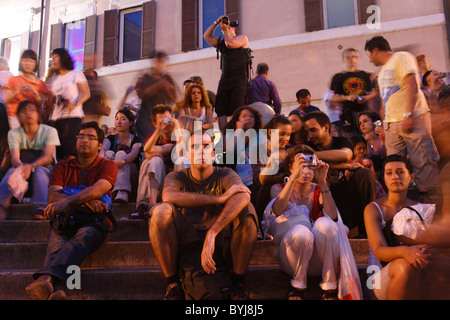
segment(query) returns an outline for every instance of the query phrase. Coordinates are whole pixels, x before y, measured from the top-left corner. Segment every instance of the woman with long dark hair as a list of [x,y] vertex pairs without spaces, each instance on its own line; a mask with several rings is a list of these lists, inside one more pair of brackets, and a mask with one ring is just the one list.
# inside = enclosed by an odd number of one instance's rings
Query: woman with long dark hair
[[56,48],[52,52],[53,69],[58,73],[50,83],[50,87],[54,102],[50,117],[50,124],[56,128],[60,137],[61,145],[57,150],[57,154],[58,160],[62,160],[75,157],[77,155],[76,144],[76,135],[81,126],[82,120],[84,116],[83,105],[90,97],[90,93],[87,80],[83,72],[74,70],[74,62],[66,49],[62,48]]
[[36,104],[39,109],[39,119],[41,123],[44,121],[44,117],[42,108],[42,104],[49,92],[45,83],[36,76],[37,64],[37,54],[32,50],[25,50],[22,54],[20,59],[19,66],[20,75],[10,78],[5,88],[5,103],[7,103],[7,110],[10,127],[12,129],[20,127],[20,125],[17,114],[17,107],[21,101],[30,101]]

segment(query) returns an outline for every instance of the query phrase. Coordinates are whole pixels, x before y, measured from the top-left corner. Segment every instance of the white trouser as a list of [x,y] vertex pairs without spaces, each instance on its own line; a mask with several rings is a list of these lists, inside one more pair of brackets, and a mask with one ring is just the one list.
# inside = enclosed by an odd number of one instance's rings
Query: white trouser
[[150,180],[151,178],[155,179],[160,187],[164,182],[166,174],[166,170],[164,162],[162,158],[158,156],[153,157],[145,160],[141,165],[139,174],[139,178],[137,194],[136,206],[139,206],[141,204],[149,204],[150,190]]
[[301,224],[297,224],[291,227],[284,236],[277,250],[277,256],[279,264],[283,271],[292,276],[291,285],[298,289],[307,289],[307,275],[313,276],[322,275],[322,280],[320,287],[324,290],[333,290],[337,288],[337,277],[339,257],[338,229],[336,223],[327,217],[321,217],[316,221],[311,229]]

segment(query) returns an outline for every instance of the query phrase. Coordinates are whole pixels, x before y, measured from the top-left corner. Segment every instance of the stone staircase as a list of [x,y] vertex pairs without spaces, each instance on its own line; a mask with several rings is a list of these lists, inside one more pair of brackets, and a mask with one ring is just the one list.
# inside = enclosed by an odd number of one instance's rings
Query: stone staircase
[[[81,267],[81,290],[69,290],[69,298],[75,300],[158,300],[163,298],[165,287],[165,281],[148,239],[148,222],[143,220],[129,220],[127,215],[135,209],[135,204],[122,205],[114,204],[113,211],[118,223],[118,230],[110,235],[106,243],[96,252],[87,258]],[[0,300],[29,300],[24,288],[32,281],[32,273],[43,265],[47,246],[48,221],[32,221],[31,205],[17,204],[11,206],[9,221],[0,221]],[[272,300],[285,299],[290,278],[279,269],[274,252],[276,246],[270,241],[258,241],[246,279],[246,285],[252,299],[263,300]],[[365,273],[368,257],[368,240],[350,240],[360,272],[361,281],[365,283]],[[312,278],[305,298],[313,299],[320,298],[319,278]]]

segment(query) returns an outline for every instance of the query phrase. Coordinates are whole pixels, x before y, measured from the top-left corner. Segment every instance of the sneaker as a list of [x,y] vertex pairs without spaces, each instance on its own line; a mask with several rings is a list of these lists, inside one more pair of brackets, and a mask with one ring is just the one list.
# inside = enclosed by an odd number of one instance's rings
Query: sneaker
[[148,214],[151,207],[145,204],[141,204],[137,207],[136,212],[134,212],[129,215],[129,219],[144,219],[148,218]]
[[178,282],[173,282],[167,286],[165,295],[163,300],[184,300],[183,290],[181,288],[181,284]]
[[126,204],[128,204],[128,192],[121,190],[119,190],[114,200],[115,203]]
[[240,283],[234,286],[233,286],[231,294],[231,300],[250,300],[250,298],[245,290],[244,285],[245,284]]

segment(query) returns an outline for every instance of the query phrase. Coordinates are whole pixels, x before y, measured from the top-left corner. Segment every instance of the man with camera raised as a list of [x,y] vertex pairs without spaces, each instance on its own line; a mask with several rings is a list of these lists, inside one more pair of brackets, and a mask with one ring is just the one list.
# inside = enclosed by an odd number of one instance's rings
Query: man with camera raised
[[[248,38],[244,35],[236,35],[236,28],[238,25],[238,21],[230,22],[228,16],[222,16],[213,23],[205,32],[203,37],[210,45],[216,48],[221,54],[221,67],[222,73],[217,90],[215,111],[217,113],[220,131],[224,134],[227,121],[227,117],[232,115],[234,110],[246,103],[246,95],[249,72],[250,52],[249,53]],[[215,28],[220,24],[224,39],[218,38],[213,35]]]

